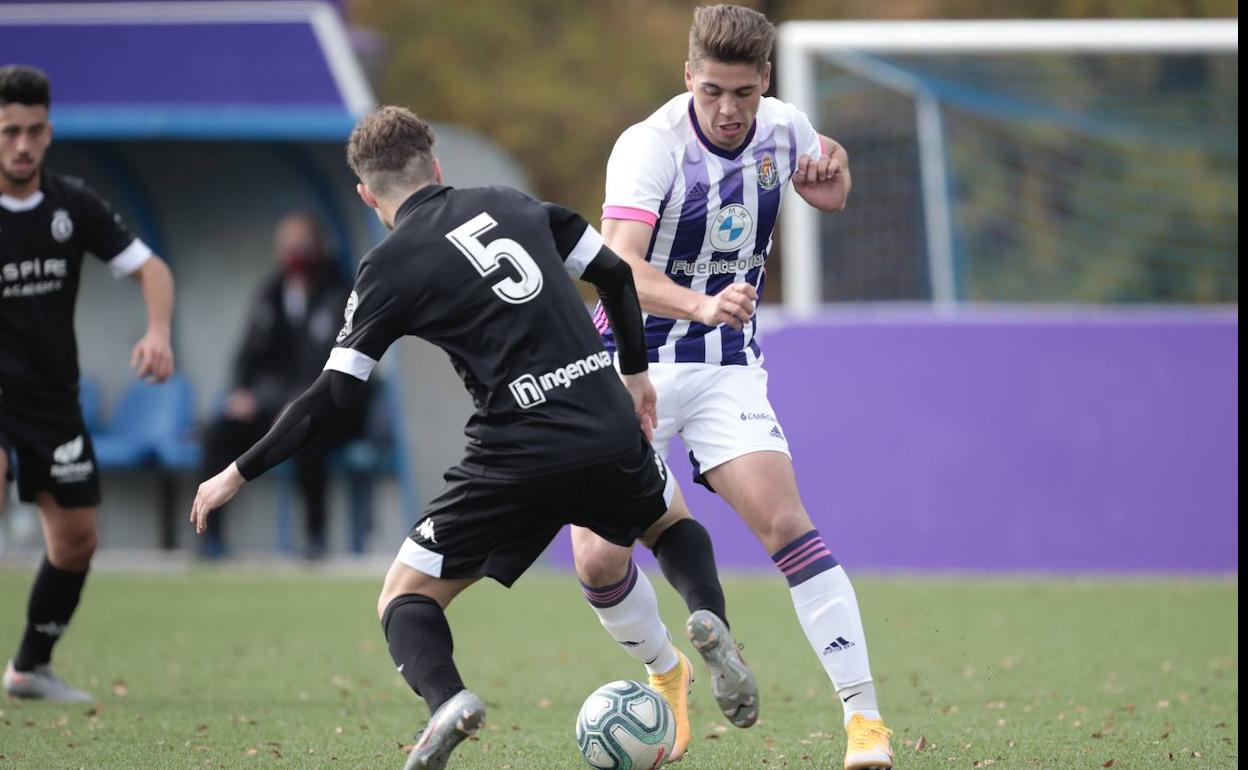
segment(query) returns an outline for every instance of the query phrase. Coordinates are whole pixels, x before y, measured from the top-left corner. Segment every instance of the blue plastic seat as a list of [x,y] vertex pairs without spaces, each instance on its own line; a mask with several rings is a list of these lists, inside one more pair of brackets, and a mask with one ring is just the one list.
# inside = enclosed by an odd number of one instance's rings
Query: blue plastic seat
[[187,449],[188,436],[194,422],[194,395],[188,381],[176,373],[165,383],[158,385],[142,382],[135,382],[123,392],[106,425],[93,435],[97,459],[102,468],[132,468],[159,462],[170,462],[177,467],[186,467],[191,453],[199,451]]

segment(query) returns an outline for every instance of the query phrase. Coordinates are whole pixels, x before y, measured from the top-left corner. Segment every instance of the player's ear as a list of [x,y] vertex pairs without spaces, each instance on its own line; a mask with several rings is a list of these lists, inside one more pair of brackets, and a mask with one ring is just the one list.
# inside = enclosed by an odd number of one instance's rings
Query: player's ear
[[684,79],[687,90],[691,92],[693,91],[693,71],[690,62],[686,61],[684,65]]
[[361,182],[356,185],[356,190],[363,202],[371,208],[377,209],[379,204],[376,198],[365,184]]
[[435,183],[440,185],[443,184],[443,175],[439,159],[435,155],[433,158],[433,170]]

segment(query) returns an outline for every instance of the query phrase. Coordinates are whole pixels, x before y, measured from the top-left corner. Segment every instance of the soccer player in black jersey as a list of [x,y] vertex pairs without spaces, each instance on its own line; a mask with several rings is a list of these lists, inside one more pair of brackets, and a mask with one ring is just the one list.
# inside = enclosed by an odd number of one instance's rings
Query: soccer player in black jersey
[[[100,497],[96,464],[78,400],[78,368],[74,310],[84,253],[89,252],[107,263],[116,277],[129,276],[138,282],[149,314],[147,332],[134,348],[130,361],[139,376],[161,382],[173,372],[170,327],[174,293],[169,268],[132,234],[102,198],[79,180],[47,171],[41,164],[53,134],[49,119],[50,89],[47,77],[34,67],[0,66],[0,479],[15,471],[20,499],[38,505],[47,549],[32,587],[27,610],[27,625],[14,658],[5,667],[2,686],[12,696],[67,701],[90,701],[91,696],[64,683],[50,669],[51,650],[66,628],[76,608],[97,542],[96,512]],[[1,508],[6,485],[0,485]]]
[[[360,120],[348,142],[348,162],[359,178],[358,194],[393,232],[362,259],[345,314],[345,324],[321,376],[279,418],[268,434],[224,471],[200,485],[190,518],[202,532],[209,512],[233,497],[244,483],[287,458],[344,414],[389,346],[406,334],[425,338],[446,351],[477,406],[465,429],[468,442],[463,460],[445,474],[446,485],[405,540],[386,577],[377,608],[392,656],[406,682],[427,701],[432,717],[408,759],[406,768],[443,768],[455,746],[478,728],[484,716],[484,702],[465,688],[451,656],[452,638],[443,610],[458,593],[484,575],[510,586],[537,558],[564,524],[582,524],[618,546],[617,557],[593,589],[606,607],[628,606],[627,612],[603,615],[603,622],[630,628],[631,653],[651,667],[652,679],[674,708],[685,709],[690,668],[659,620],[653,588],[631,561],[631,544],[665,516],[673,489],[669,474],[647,440],[655,418],[655,394],[649,380],[641,312],[629,267],[603,245],[600,234],[575,212],[504,187],[455,189],[443,185],[429,126],[404,108],[385,107]],[[567,273],[595,284],[619,342],[619,375]]]

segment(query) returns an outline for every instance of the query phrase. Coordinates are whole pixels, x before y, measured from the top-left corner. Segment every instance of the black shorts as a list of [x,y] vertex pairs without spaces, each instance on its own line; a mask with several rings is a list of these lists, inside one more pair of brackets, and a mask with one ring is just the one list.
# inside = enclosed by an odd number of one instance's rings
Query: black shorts
[[628,547],[666,512],[675,488],[667,468],[643,437],[636,451],[623,458],[553,474],[523,478],[494,478],[457,466],[445,473],[446,485],[405,539],[397,559],[428,575],[450,579],[488,576],[509,587],[542,553],[565,524],[585,526],[613,543]]
[[20,411],[11,405],[0,406],[0,448],[9,458],[9,474],[17,478],[19,498],[25,502],[36,502],[36,494],[46,490],[61,507],[93,507],[100,503],[100,490],[97,465],[91,440],[83,421],[80,409],[75,404],[56,416]]

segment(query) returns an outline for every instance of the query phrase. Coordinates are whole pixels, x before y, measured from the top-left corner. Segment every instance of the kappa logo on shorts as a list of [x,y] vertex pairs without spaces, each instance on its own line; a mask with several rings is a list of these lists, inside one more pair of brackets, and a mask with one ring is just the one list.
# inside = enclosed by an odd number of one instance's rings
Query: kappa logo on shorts
[[417,529],[417,534],[424,539],[435,544],[437,543],[435,535],[435,527],[434,522],[430,519],[426,518]]
[[84,436],[80,434],[76,438],[57,447],[53,451],[52,456],[54,463],[49,469],[49,474],[53,480],[59,483],[76,483],[84,481],[91,476],[94,471],[94,462],[90,459],[80,462],[85,446]]

